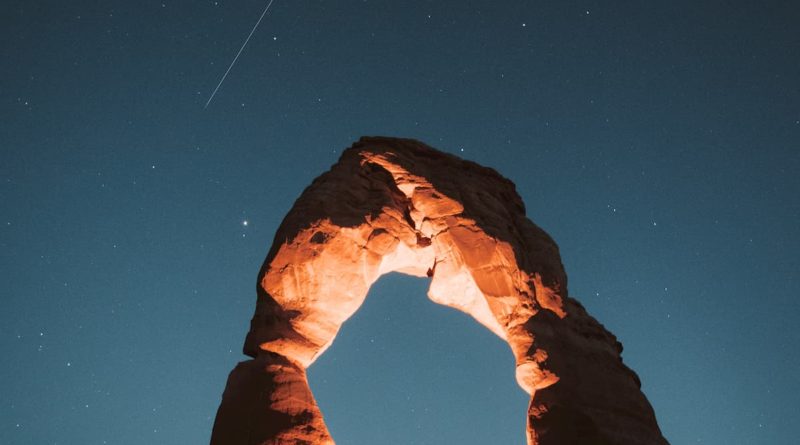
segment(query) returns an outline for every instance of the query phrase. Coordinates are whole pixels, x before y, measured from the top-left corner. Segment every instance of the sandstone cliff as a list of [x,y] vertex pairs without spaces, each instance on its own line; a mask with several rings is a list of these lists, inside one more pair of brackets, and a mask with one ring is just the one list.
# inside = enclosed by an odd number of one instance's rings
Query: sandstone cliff
[[638,376],[621,362],[621,343],[567,294],[567,280],[555,241],[526,217],[524,205],[511,182],[495,171],[436,150],[414,140],[370,137],[353,144],[330,170],[317,178],[301,195],[280,226],[258,278],[256,311],[243,350],[254,359],[239,363],[230,375],[212,433],[211,445],[269,445],[334,444],[306,381],[305,369],[331,344],[342,324],[360,307],[371,285],[384,273],[394,271],[431,279],[428,296],[434,301],[461,310],[508,342],[516,359],[516,382],[532,397],[528,412],[527,442],[531,445],[665,445],[651,406],[641,392]]

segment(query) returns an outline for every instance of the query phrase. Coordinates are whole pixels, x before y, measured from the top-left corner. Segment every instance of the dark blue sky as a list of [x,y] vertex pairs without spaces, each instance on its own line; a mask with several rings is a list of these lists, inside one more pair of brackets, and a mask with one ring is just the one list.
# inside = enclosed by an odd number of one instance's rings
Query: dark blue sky
[[[800,12],[796,2],[617,2],[277,0],[208,109],[202,107],[264,7],[264,1],[5,1],[0,16],[0,263],[4,284],[0,293],[0,444],[194,444],[207,442],[228,371],[243,357],[240,350],[254,305],[256,274],[281,219],[300,192],[361,134],[411,137],[497,169],[516,183],[532,218],[558,241],[570,279],[570,291],[625,344],[624,360],[639,373],[666,437],[674,444],[792,444],[800,433],[795,414],[798,395],[800,200]],[[335,345],[310,369],[310,381],[334,436],[340,444],[523,444],[526,397],[513,381],[513,360],[507,346],[463,315],[425,300],[425,280],[393,275],[379,280],[361,311],[345,325]]]

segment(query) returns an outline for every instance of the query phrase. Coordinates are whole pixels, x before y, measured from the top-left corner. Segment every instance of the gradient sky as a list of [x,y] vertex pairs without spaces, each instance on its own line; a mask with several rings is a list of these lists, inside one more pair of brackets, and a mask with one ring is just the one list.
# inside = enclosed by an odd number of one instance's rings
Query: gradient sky
[[[265,1],[73,1],[5,0],[0,15],[0,257],[3,281],[0,293],[0,444],[206,444],[227,375],[238,360],[254,304],[256,275],[278,225],[300,192],[362,134],[411,137],[496,169],[515,182],[532,219],[559,242],[573,296],[624,343],[624,361],[638,373],[664,433],[672,444],[787,445],[797,441],[800,262],[800,9],[795,2],[674,1],[656,2],[277,0],[207,110],[203,106],[264,7]],[[310,381],[335,439],[342,445],[399,444],[518,445],[524,443],[525,394],[513,382],[513,359],[506,345],[462,314],[427,301],[425,280],[390,274],[376,284],[362,309],[345,325],[336,343],[309,371]]]

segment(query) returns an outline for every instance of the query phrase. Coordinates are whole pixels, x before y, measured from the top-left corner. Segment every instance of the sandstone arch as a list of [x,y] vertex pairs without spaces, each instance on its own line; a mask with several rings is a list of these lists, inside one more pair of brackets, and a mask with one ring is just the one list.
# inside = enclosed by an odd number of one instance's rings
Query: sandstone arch
[[528,444],[666,444],[657,426],[654,413],[639,387],[638,377],[621,362],[621,344],[567,294],[566,276],[554,241],[525,216],[525,208],[512,183],[492,170],[435,150],[417,141],[391,138],[363,138],[343,154],[340,160],[306,189],[284,219],[259,274],[258,299],[243,351],[255,359],[239,363],[230,375],[213,429],[211,445],[272,445],[333,444],[306,380],[305,369],[330,345],[343,322],[360,307],[370,287],[382,274],[394,271],[431,278],[429,297],[434,301],[463,311],[509,343],[516,360],[516,380],[531,397],[527,435]]

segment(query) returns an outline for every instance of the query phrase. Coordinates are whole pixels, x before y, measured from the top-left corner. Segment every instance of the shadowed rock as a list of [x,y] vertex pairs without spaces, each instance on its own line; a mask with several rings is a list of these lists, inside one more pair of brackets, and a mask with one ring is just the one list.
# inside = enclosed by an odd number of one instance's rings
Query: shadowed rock
[[244,346],[245,353],[255,359],[239,363],[230,375],[213,429],[211,445],[267,445],[334,444],[306,381],[305,369],[330,346],[342,324],[361,306],[371,285],[383,274],[394,271],[431,279],[428,296],[435,302],[461,310],[508,342],[516,360],[516,382],[531,396],[526,437],[529,445],[665,445],[650,404],[641,392],[638,377],[621,361],[622,344],[567,294],[567,281],[555,241],[526,217],[524,205],[511,182],[493,170],[433,149],[415,140],[366,136],[343,153],[340,160],[303,192],[282,223],[259,274],[256,309]]

